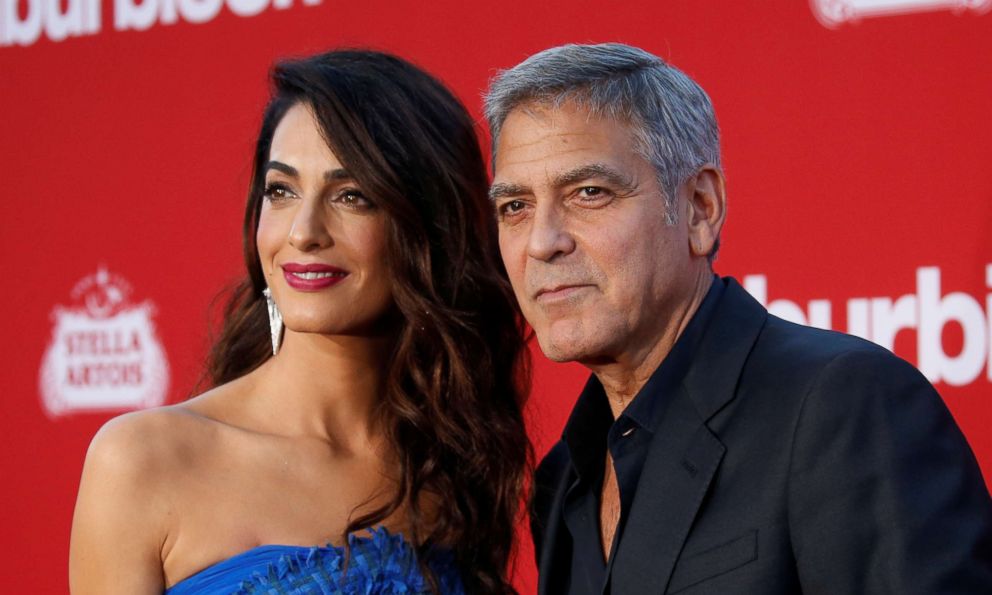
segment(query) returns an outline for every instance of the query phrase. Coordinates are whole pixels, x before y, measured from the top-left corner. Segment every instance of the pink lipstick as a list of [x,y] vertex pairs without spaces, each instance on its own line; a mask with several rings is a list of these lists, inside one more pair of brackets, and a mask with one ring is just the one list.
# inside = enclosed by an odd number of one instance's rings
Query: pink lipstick
[[333,266],[316,263],[305,264],[295,263],[285,263],[281,265],[287,284],[300,291],[317,291],[335,285],[347,277],[348,271]]

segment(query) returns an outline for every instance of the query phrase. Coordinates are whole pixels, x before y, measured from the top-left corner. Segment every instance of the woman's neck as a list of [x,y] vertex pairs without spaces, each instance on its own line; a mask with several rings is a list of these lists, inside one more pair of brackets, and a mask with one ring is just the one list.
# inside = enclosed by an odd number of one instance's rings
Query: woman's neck
[[311,333],[295,333],[287,329],[279,352],[259,369],[255,393],[262,408],[271,410],[271,423],[278,433],[324,439],[334,448],[350,450],[378,441],[372,438],[379,432],[375,426],[375,408],[381,398],[393,338],[386,336],[330,336]]

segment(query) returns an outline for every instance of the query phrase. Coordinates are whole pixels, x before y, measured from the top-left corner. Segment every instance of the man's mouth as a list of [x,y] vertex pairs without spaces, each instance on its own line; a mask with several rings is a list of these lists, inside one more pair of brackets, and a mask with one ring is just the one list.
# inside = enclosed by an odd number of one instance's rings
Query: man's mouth
[[594,286],[586,284],[564,284],[538,290],[535,295],[534,300],[539,303],[549,303],[569,299]]

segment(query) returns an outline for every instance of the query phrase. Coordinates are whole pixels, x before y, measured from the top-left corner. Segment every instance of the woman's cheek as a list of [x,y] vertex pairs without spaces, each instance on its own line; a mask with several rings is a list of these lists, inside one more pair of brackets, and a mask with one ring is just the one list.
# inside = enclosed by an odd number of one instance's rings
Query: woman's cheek
[[268,212],[263,206],[263,210],[260,216],[256,236],[256,245],[261,265],[266,276],[271,275],[272,262],[275,256],[282,244],[282,240],[285,236],[277,217],[270,211]]

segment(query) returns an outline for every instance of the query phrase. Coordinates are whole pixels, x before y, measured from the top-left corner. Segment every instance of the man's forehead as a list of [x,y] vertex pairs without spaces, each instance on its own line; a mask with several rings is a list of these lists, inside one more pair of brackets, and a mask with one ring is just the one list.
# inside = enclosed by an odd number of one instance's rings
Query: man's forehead
[[504,124],[493,157],[494,185],[546,184],[561,185],[593,177],[616,176],[628,170],[637,169],[640,156],[635,149],[635,141],[627,123],[589,114],[585,108],[574,106],[560,107],[530,104],[511,111]]
[[622,125],[631,121],[630,115],[609,105],[602,105],[585,97],[582,93],[551,95],[527,99],[515,104],[507,113],[505,120],[511,115],[528,115],[534,118],[554,118],[557,114],[579,115],[590,120],[603,119]]
[[632,133],[628,119],[622,119],[603,114],[582,103],[574,101],[567,101],[560,104],[541,101],[531,101],[516,106],[508,112],[501,125],[500,138],[510,128],[518,132],[539,129],[555,129],[611,130],[621,133]]
[[494,163],[498,168],[501,160],[519,161],[538,157],[529,153],[553,151],[554,155],[571,151],[614,149],[632,146],[634,135],[629,123],[593,113],[583,106],[571,103],[560,106],[545,104],[528,103],[515,108],[508,114],[495,139]]

